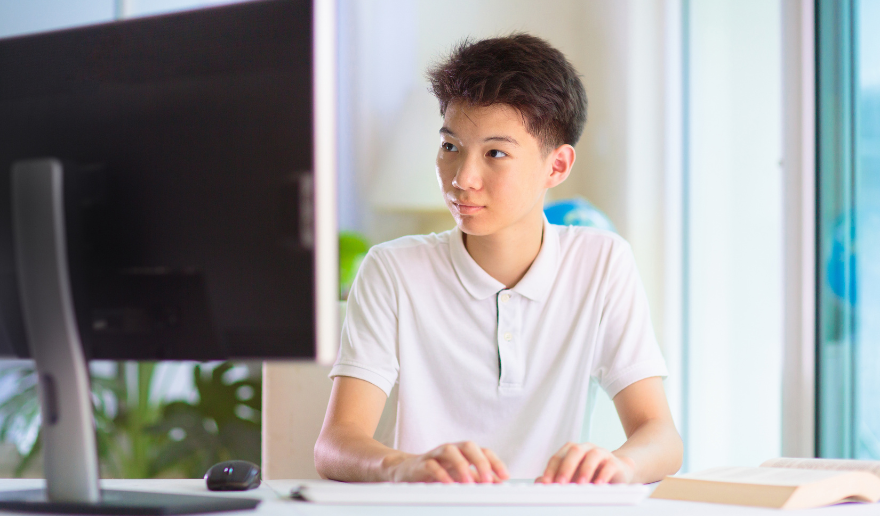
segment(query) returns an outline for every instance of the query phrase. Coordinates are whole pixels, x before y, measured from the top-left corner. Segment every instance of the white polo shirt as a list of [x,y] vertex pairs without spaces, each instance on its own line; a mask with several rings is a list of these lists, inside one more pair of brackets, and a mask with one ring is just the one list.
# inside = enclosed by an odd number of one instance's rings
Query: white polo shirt
[[524,278],[510,290],[487,273],[468,255],[459,229],[423,236],[411,236],[374,246],[365,258],[350,293],[339,354],[330,376],[352,376],[372,383],[388,394],[398,385],[397,409],[391,444],[398,450],[422,454],[443,443],[470,440],[495,451],[508,467],[512,478],[534,478],[542,473],[548,460],[566,441],[580,441],[585,418],[589,416],[591,378],[612,397],[628,385],[644,378],[668,374],[655,338],[644,291],[629,244],[616,234],[592,228],[550,225],[545,218],[542,248]]

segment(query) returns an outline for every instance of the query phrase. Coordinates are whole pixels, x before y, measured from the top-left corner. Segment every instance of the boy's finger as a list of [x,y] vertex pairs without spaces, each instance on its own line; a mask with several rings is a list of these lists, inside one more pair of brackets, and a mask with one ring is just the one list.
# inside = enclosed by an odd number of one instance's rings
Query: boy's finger
[[476,469],[476,481],[482,483],[488,483],[492,482],[492,466],[480,447],[472,442],[469,441],[460,443],[459,447],[461,452],[464,456]]
[[464,456],[457,446],[449,444],[440,448],[440,454],[437,460],[450,474],[456,482],[465,483],[472,483],[473,479],[470,470],[470,464]]
[[548,464],[542,477],[540,477],[539,481],[546,484],[554,481],[560,464],[573,444],[569,443],[565,445],[555,454],[549,459]]
[[425,462],[425,466],[428,473],[434,480],[443,483],[454,483],[454,481],[447,471],[434,459],[429,459]]
[[609,458],[606,454],[596,448],[585,453],[576,473],[572,477],[572,482],[587,483],[592,481],[598,467]]
[[553,481],[560,483],[566,483],[570,482],[578,467],[583,460],[587,452],[581,446],[572,446],[560,464]]
[[562,459],[556,455],[554,455],[549,459],[548,464],[543,475],[537,480],[544,484],[552,483]]
[[482,451],[491,465],[492,470],[498,481],[503,481],[509,479],[509,473],[504,463],[491,449],[483,448]]
[[614,460],[608,459],[598,467],[593,476],[593,484],[606,484],[610,482],[612,477],[619,471],[619,465]]

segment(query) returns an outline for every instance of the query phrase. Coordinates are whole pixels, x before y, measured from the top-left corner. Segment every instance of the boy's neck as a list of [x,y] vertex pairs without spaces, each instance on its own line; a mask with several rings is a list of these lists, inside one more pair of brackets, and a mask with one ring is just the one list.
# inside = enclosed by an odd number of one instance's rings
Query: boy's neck
[[543,238],[543,211],[536,217],[531,217],[501,231],[490,235],[478,236],[463,234],[465,248],[477,264],[491,276],[509,288],[513,288],[525,275],[541,249]]

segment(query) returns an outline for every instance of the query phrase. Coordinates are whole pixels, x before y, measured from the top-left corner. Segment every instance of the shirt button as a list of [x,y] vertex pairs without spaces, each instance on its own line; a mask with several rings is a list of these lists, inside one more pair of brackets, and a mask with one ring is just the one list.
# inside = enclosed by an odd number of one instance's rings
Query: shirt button
[[502,303],[507,303],[510,299],[510,295],[506,293],[502,295],[500,299]]
[[509,332],[508,332],[504,334],[503,337],[505,341],[511,341],[513,337],[513,335]]

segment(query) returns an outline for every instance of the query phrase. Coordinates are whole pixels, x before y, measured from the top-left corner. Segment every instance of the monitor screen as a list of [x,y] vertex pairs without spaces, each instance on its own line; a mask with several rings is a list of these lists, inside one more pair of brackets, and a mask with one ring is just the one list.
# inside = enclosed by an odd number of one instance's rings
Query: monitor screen
[[38,376],[46,490],[0,492],[0,509],[17,511],[145,514],[240,509],[232,503],[217,507],[217,499],[151,495],[99,489],[97,456],[86,360],[205,360],[235,358],[321,358],[338,338],[333,123],[334,64],[331,4],[306,0],[266,0],[0,40],[0,356],[33,357]]
[[313,21],[311,1],[268,1],[241,4],[0,40],[0,327],[0,356],[29,356],[16,273],[10,195],[10,171],[16,162],[44,158],[55,159],[62,164],[68,269],[75,314],[85,358],[131,360],[253,358],[313,358],[316,350],[316,248],[324,235],[316,234]]

